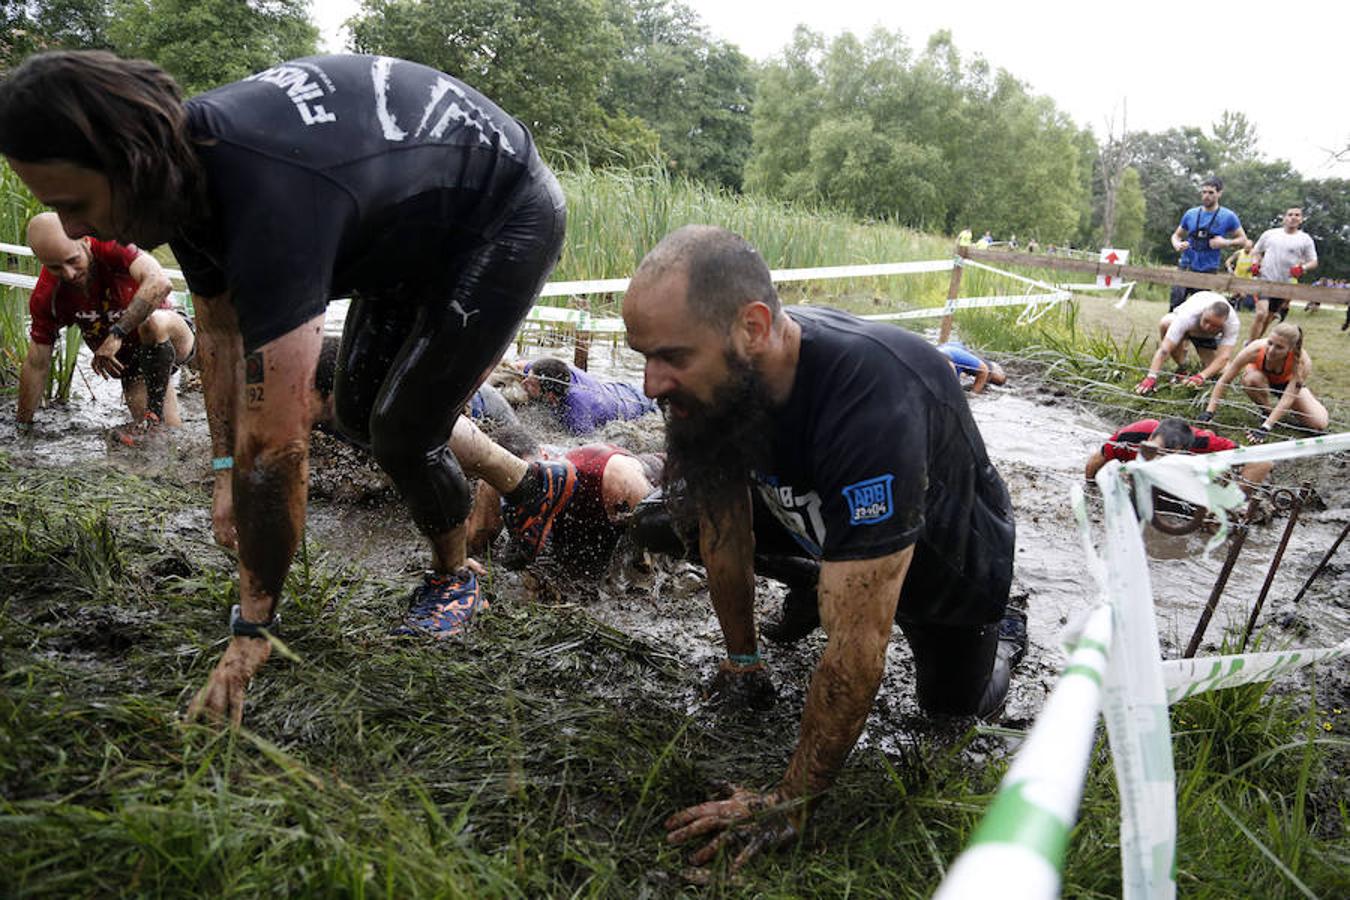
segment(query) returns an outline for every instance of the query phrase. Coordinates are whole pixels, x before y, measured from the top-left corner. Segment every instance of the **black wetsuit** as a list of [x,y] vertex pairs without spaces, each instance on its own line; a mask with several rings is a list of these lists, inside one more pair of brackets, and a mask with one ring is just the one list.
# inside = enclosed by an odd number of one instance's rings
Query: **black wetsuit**
[[420,528],[428,534],[442,533],[462,521],[469,505],[468,487],[446,444],[457,414],[506,347],[561,253],[565,204],[556,180],[540,160],[527,129],[463,82],[424,66],[383,56],[320,56],[289,62],[187,101],[189,127],[207,176],[211,215],[171,243],[193,292],[210,298],[229,290],[248,353],[320,315],[331,297],[353,296],[339,355],[334,400],[338,424],[354,440],[369,447],[398,486]]
[[915,653],[919,702],[930,712],[971,713],[987,707],[998,632],[1011,585],[1015,532],[1009,493],[987,455],[965,398],[944,357],[920,337],[894,326],[867,322],[834,310],[793,308],[789,312],[803,330],[792,394],[777,414],[773,461],[755,474],[760,499],[808,553],[827,562],[874,559],[914,546],[914,555],[897,605],[896,618]]
[[[754,523],[757,572],[800,588],[814,581],[813,560],[838,561],[873,559],[915,547],[895,615],[915,656],[918,700],[925,711],[952,714],[985,713],[997,707],[1008,687],[1008,670],[995,670],[998,626],[1008,604],[1016,531],[1008,491],[989,459],[963,393],[944,356],[924,340],[898,327],[867,322],[834,310],[793,308],[787,312],[802,326],[801,350],[791,396],[777,412],[773,462],[755,474]],[[659,517],[639,509],[638,543],[679,553],[679,542],[661,538]]]

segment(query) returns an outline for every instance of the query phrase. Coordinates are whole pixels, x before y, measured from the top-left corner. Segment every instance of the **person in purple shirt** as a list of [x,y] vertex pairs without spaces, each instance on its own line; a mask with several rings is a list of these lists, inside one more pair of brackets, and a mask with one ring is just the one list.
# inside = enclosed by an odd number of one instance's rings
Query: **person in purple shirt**
[[525,364],[522,385],[532,400],[543,399],[553,410],[560,423],[573,435],[586,435],[610,421],[635,419],[658,409],[655,403],[643,395],[640,389],[627,383],[601,379],[584,370],[553,357],[543,357]]
[[988,383],[1003,385],[1006,381],[1006,375],[999,364],[991,361],[986,362],[971,352],[960,341],[951,341],[938,346],[937,349],[948,358],[949,362],[959,379],[961,375],[970,375],[975,379],[971,389],[972,393],[978,394],[982,392]]

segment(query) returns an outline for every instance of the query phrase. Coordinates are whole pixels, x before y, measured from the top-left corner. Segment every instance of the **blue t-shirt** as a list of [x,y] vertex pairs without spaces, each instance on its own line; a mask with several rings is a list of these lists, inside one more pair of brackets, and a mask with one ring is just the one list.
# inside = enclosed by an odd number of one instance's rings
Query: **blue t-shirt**
[[1237,215],[1229,209],[1219,206],[1212,213],[1198,206],[1187,210],[1181,219],[1180,226],[1187,234],[1186,240],[1192,241],[1193,246],[1181,252],[1179,264],[1180,268],[1202,273],[1218,271],[1222,252],[1217,249],[1199,249],[1194,246],[1194,235],[1200,228],[1206,230],[1211,237],[1229,235],[1242,227]]
[[937,349],[951,360],[955,367],[958,374],[967,374],[976,378],[979,374],[980,368],[983,364],[982,360],[965,348],[963,344],[957,341],[953,341],[938,346]]

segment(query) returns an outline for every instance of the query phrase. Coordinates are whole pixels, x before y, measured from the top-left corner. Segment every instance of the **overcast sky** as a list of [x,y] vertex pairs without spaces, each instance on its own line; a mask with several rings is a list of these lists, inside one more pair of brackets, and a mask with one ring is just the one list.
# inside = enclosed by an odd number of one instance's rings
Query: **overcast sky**
[[[1350,79],[1343,53],[1350,49],[1350,3],[1340,0],[1192,3],[1149,0],[1099,5],[1087,0],[964,0],[918,4],[864,0],[682,0],[700,13],[712,34],[737,45],[752,59],[766,59],[780,51],[799,22],[828,35],[850,30],[863,37],[874,25],[902,31],[919,51],[931,33],[944,27],[952,31],[956,47],[966,58],[978,53],[1051,98],[1081,125],[1104,135],[1107,118],[1126,109],[1130,129],[1154,131],[1189,125],[1207,128],[1225,108],[1243,111],[1256,125],[1264,155],[1288,159],[1304,176],[1350,178],[1350,160],[1334,162],[1330,154],[1350,143],[1350,106],[1345,99]],[[339,24],[358,9],[357,0],[313,0],[314,15],[331,50],[345,47]]]

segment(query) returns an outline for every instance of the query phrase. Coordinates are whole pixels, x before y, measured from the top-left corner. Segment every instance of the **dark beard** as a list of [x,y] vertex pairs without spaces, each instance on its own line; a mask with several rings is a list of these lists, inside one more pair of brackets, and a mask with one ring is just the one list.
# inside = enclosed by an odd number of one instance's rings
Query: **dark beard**
[[705,404],[686,396],[679,397],[679,405],[689,413],[684,418],[670,415],[665,403],[667,457],[663,480],[669,506],[680,527],[691,528],[697,524],[700,513],[713,513],[744,492],[752,468],[764,468],[772,456],[773,414],[764,382],[749,362],[728,353],[729,378],[715,390],[711,401]]

